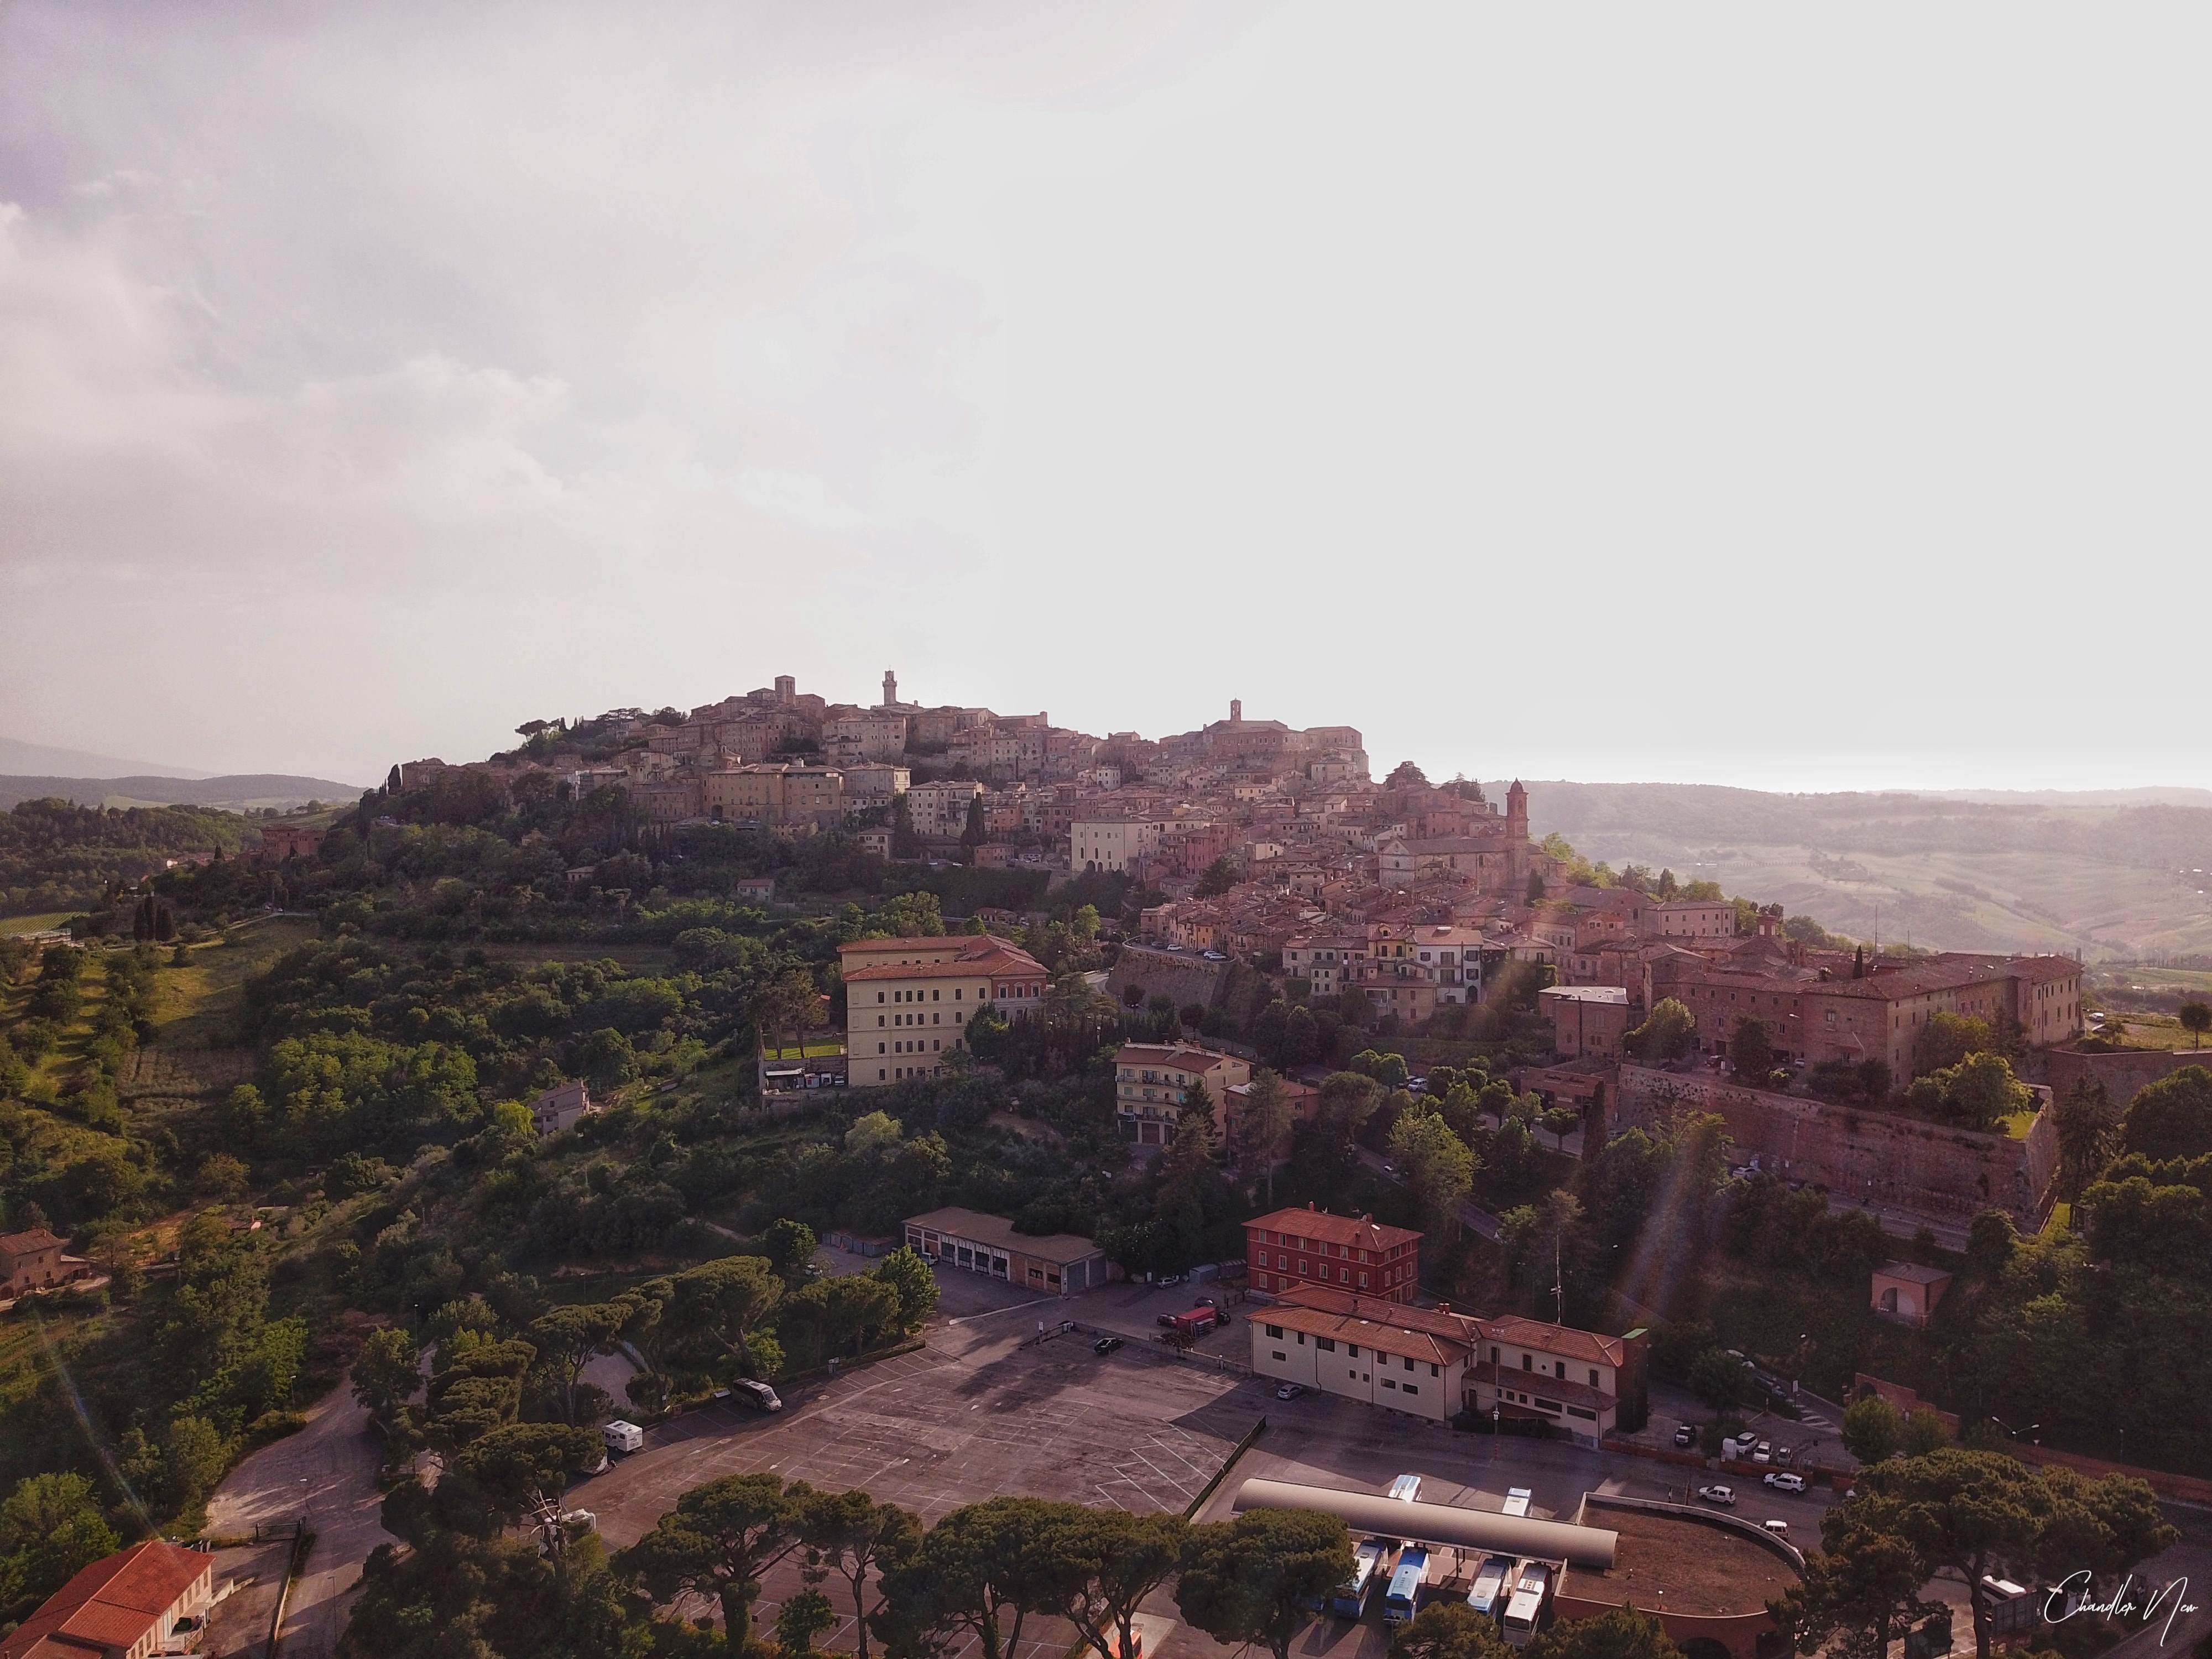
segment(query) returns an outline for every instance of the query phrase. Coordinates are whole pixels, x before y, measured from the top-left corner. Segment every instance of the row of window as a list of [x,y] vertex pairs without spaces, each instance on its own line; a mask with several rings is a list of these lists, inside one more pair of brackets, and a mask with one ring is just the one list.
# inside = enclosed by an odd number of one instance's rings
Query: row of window
[[[1335,1340],[1316,1336],[1313,1340],[1316,1352],[1332,1353],[1338,1352],[1339,1345]],[[1370,1352],[1375,1362],[1387,1368],[1392,1363],[1393,1356],[1379,1349],[1372,1349]],[[1264,1328],[1270,1339],[1282,1340],[1286,1334],[1284,1327],[1267,1323]],[[1406,1372],[1416,1371],[1417,1362],[1413,1357],[1397,1356],[1399,1362]],[[1360,1345],[1347,1343],[1344,1346],[1347,1358],[1358,1358],[1361,1352]],[[1441,1374],[1441,1366],[1432,1362],[1419,1362],[1426,1364],[1429,1375],[1438,1377]],[[1304,1333],[1296,1333],[1297,1345],[1304,1346],[1307,1339]],[[1275,1358],[1283,1358],[1284,1355],[1279,1352]]]
[[[926,1052],[921,1039],[892,1042],[887,1049],[885,1043],[878,1043],[878,1054],[893,1053],[915,1053]],[[927,1052],[939,1052],[940,1044],[940,1039],[933,1038],[928,1041]]]
[[[1534,1355],[1524,1351],[1521,1355],[1522,1370],[1525,1372],[1535,1372],[1537,1369]],[[1547,1374],[1555,1374],[1561,1380],[1565,1380],[1568,1373],[1565,1360],[1553,1361],[1553,1371]],[[1591,1367],[1588,1371],[1589,1386],[1595,1388],[1601,1387],[1599,1370]],[[1492,1345],[1490,1351],[1490,1359],[1494,1366],[1499,1362],[1500,1351],[1498,1346]]]
[[1594,1409],[1566,1405],[1558,1401],[1508,1390],[1500,1390],[1500,1397],[1510,1402],[1529,1406],[1556,1416],[1562,1413],[1580,1419],[1593,1422],[1597,1421],[1597,1413]]
[[[1333,1277],[1329,1264],[1323,1262],[1316,1271],[1305,1259],[1299,1259],[1297,1271],[1302,1277],[1324,1283],[1336,1283],[1349,1286],[1353,1281],[1351,1267],[1338,1265]],[[1387,1288],[1401,1282],[1409,1276],[1407,1269],[1401,1268],[1384,1271],[1380,1276],[1381,1286]],[[1277,1255],[1273,1264],[1279,1272],[1288,1272],[1289,1258]],[[1358,1287],[1364,1290],[1369,1288],[1370,1275],[1363,1271],[1358,1276]],[[1269,1265],[1264,1253],[1258,1265],[1264,1268]]]
[[[1291,1247],[1300,1254],[1371,1262],[1383,1259],[1385,1255],[1394,1255],[1410,1247],[1401,1244],[1388,1253],[1380,1253],[1328,1242],[1314,1241],[1279,1232],[1271,1236],[1264,1230],[1259,1230],[1255,1243],[1261,1245],[1273,1244]],[[1257,1265],[1267,1266],[1267,1257],[1263,1253]]]
[[[942,1023],[942,1013],[933,1012],[926,1020],[920,1012],[888,1015],[890,1024],[895,1026]],[[887,1016],[879,1015],[878,1023],[880,1029],[885,1025]]]

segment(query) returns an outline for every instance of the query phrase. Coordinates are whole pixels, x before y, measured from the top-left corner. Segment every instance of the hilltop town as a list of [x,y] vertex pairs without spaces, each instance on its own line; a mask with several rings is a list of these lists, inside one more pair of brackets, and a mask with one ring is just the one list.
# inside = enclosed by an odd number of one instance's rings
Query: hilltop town
[[[1101,1659],[1201,1659],[1258,1644],[1340,1659],[1768,1659],[1783,1647],[1934,1653],[2033,1637],[2068,1589],[2057,1555],[2091,1552],[2091,1588],[2186,1572],[2174,1506],[2212,1502],[2212,1432],[2200,1388],[2212,1079],[2189,1052],[2118,1042],[2071,957],[1911,951],[1839,937],[1759,896],[1583,854],[1533,832],[1520,782],[1431,781],[1409,763],[1380,777],[1350,728],[1227,716],[1157,739],[903,700],[826,700],[791,679],[690,710],[528,721],[514,750],[399,764],[356,802],[277,817],[197,822],[59,803],[18,809],[24,890],[84,896],[84,911],[0,941],[0,1314],[35,1316],[81,1386],[64,1398],[0,1358],[0,1482],[68,1521],[67,1547],[0,1532],[1,1659],[98,1630],[240,1653],[288,1623],[285,1651],[426,1654],[416,1637],[465,1601],[485,1651],[945,1651],[987,1632],[1012,1659],[1085,1643]],[[2008,1530],[1986,1547],[1925,1516],[1944,1492],[2006,1508]],[[1022,1563],[1030,1647],[1005,1627],[992,1563]],[[264,1534],[313,1487],[296,1533]]]
[[[1128,731],[1100,737],[1053,725],[1048,716],[905,702],[887,670],[878,703],[865,707],[799,691],[793,678],[690,711],[620,709],[580,722],[529,722],[522,749],[467,768],[514,794],[557,787],[575,802],[611,789],[653,825],[719,824],[793,840],[844,833],[868,856],[1075,876],[1121,876],[1135,897],[1111,988],[1216,1003],[1231,962],[1253,964],[1306,1006],[1354,1004],[1356,1022],[1386,1035],[1461,1036],[1488,993],[1531,980],[1622,994],[1557,999],[1556,1044],[1563,1058],[1614,1057],[1650,1009],[1672,998],[1690,1010],[1703,1052],[1720,1053],[1744,1017],[1760,1021],[1777,1063],[1809,1068],[1832,1097],[1881,1099],[1912,1079],[1914,1046],[1934,1015],[1986,1020],[2015,1048],[2045,1049],[2084,1030],[2080,965],[2069,957],[1875,952],[1832,939],[1814,923],[1661,871],[1595,874],[1564,844],[1531,842],[1525,789],[1511,782],[1498,802],[1466,778],[1434,785],[1408,762],[1376,781],[1359,730],[1247,719],[1238,701],[1222,720],[1155,740]],[[402,792],[452,787],[454,768],[428,759],[394,769]],[[277,854],[312,842],[313,831],[264,830]]]

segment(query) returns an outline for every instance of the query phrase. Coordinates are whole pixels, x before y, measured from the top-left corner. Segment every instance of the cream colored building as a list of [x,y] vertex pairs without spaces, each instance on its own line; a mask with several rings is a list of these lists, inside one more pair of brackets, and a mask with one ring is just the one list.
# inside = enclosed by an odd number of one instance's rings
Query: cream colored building
[[1444,1421],[1462,1408],[1467,1373],[1480,1339],[1480,1321],[1443,1310],[1431,1310],[1319,1285],[1302,1285],[1285,1292],[1275,1304],[1254,1307],[1246,1316],[1250,1332],[1252,1364],[1255,1374],[1436,1421]]
[[850,805],[872,805],[887,803],[911,787],[911,774],[907,768],[883,762],[860,761],[842,766],[846,803]]
[[701,774],[699,782],[704,814],[712,820],[727,823],[755,822],[773,829],[801,824],[817,827],[836,823],[845,810],[843,777],[837,769],[769,763]]
[[905,792],[914,832],[925,838],[945,839],[959,837],[966,827],[969,801],[988,792],[981,781],[944,780],[913,785]]
[[839,716],[826,723],[824,743],[863,760],[896,761],[904,755],[908,739],[908,721],[906,714],[878,710]]
[[1647,930],[1662,938],[1727,939],[1735,935],[1735,915],[1733,902],[1724,901],[1670,900],[1651,906],[1646,914]]
[[1152,819],[1117,817],[1112,818],[1079,818],[1071,823],[1071,868],[1077,873],[1124,872],[1159,849],[1163,824]]
[[1225,1135],[1228,1125],[1228,1091],[1251,1081],[1251,1064],[1241,1057],[1180,1044],[1170,1046],[1125,1043],[1115,1054],[1115,1112],[1117,1123],[1125,1139],[1139,1145],[1159,1146],[1170,1141],[1193,1085],[1203,1082],[1210,1097],[1217,1131]]
[[848,1081],[855,1087],[886,1085],[938,1072],[946,1054],[963,1048],[967,1024],[979,1009],[990,1006],[1010,1016],[1037,1010],[1049,981],[1046,969],[1025,951],[990,935],[948,935],[917,938],[864,939],[839,946],[847,1001]]

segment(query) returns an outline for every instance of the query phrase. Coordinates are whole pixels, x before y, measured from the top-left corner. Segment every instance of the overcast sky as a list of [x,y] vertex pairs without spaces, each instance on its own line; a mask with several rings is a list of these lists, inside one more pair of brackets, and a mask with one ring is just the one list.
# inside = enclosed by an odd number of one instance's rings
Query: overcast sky
[[906,694],[1158,735],[1226,713],[1362,726],[1378,767],[1413,756],[1435,774],[1700,781],[1783,787],[2212,784],[2201,723],[2208,534],[2209,22],[2199,7],[1204,6],[202,4],[16,0],[0,8],[0,735],[192,767],[374,778],[395,758],[482,756],[525,718],[709,700],[795,672],[804,690],[869,702],[887,665]]

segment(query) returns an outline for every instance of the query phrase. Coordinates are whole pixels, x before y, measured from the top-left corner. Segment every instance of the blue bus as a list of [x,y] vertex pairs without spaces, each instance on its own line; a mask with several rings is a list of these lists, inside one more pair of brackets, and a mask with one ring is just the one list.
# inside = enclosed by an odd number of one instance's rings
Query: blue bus
[[1516,1576],[1516,1563],[1512,1557],[1492,1555],[1484,1560],[1474,1573],[1468,1598],[1468,1607],[1478,1614],[1494,1620],[1499,1615]]
[[1364,1617],[1376,1582],[1383,1575],[1389,1547],[1381,1539],[1369,1539],[1354,1547],[1352,1575],[1334,1593],[1328,1603],[1328,1611],[1336,1618],[1356,1620]]
[[1409,1622],[1415,1615],[1426,1574],[1428,1558],[1426,1552],[1418,1546],[1409,1545],[1401,1552],[1385,1594],[1382,1613],[1387,1623]]

